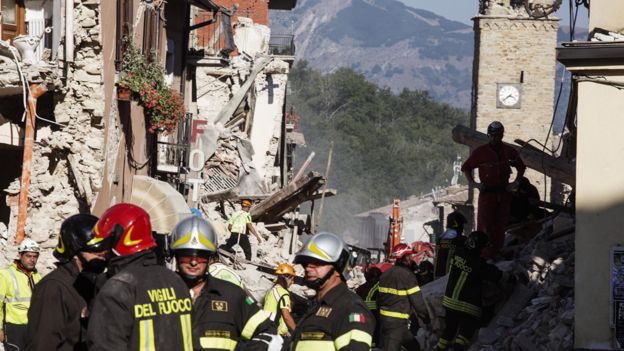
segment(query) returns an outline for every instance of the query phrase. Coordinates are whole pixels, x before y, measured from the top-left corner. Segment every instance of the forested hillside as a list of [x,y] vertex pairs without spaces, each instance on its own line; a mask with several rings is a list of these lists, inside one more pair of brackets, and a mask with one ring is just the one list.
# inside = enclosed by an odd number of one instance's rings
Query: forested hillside
[[338,189],[339,195],[326,201],[321,228],[342,232],[346,228],[354,214],[386,204],[396,197],[406,198],[411,195],[429,192],[433,186],[447,185],[452,175],[452,163],[458,154],[464,156],[468,150],[452,141],[451,130],[458,123],[468,124],[468,114],[464,111],[436,101],[425,91],[404,90],[397,95],[366,80],[364,76],[350,69],[342,68],[333,73],[324,75],[313,69],[304,61],[299,61],[290,74],[289,105],[295,106],[299,116],[298,129],[305,134],[308,147],[298,149],[297,163],[301,164],[312,150],[317,153],[311,168],[324,172],[330,142],[334,141],[334,151],[328,187]]

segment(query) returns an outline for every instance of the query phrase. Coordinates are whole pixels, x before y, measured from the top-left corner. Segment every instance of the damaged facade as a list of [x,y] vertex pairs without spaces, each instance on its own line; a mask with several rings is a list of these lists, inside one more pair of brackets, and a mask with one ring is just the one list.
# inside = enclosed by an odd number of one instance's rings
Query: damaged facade
[[[225,233],[225,221],[236,205],[232,202],[244,197],[260,201],[285,188],[293,177],[293,149],[304,142],[286,116],[287,75],[294,60],[293,39],[273,41],[268,24],[268,10],[292,10],[297,0],[245,1],[178,0],[170,1],[97,0],[67,1],[20,1],[2,0],[3,15],[0,48],[0,151],[5,166],[0,184],[6,195],[0,206],[0,234],[6,249],[0,260],[3,265],[15,256],[16,233],[21,231],[42,245],[45,251],[39,263],[44,272],[52,267],[51,250],[57,243],[56,235],[62,221],[73,213],[88,212],[98,215],[114,203],[130,202],[143,206],[152,217],[154,230],[164,235],[195,206]],[[147,64],[158,64],[172,96],[180,96],[186,116],[172,128],[154,127],[153,113],[135,92],[129,100],[124,94],[123,78],[128,76],[123,59],[132,47],[141,52]],[[302,202],[310,199],[323,182],[323,177],[315,177],[313,188],[293,189],[293,193],[303,193],[287,206],[291,212]],[[274,233],[292,231],[290,224],[284,224],[285,211],[266,220],[274,224]],[[37,105],[31,115],[22,90],[30,88],[31,101]],[[28,125],[32,125],[32,156],[28,156]],[[30,177],[30,186],[22,186],[25,171]],[[37,99],[34,93],[39,86],[45,93]],[[31,171],[27,172],[26,159],[32,159]],[[24,213],[25,225],[20,224],[20,213]],[[301,216],[292,214],[292,223]]]

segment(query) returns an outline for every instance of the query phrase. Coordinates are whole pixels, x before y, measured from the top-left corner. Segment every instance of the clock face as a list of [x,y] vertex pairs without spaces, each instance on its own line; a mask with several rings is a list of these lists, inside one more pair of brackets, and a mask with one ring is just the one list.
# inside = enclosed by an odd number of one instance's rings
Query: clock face
[[501,84],[499,86],[497,99],[499,103],[503,107],[519,107],[520,95],[520,91],[518,86],[514,85],[505,85]]

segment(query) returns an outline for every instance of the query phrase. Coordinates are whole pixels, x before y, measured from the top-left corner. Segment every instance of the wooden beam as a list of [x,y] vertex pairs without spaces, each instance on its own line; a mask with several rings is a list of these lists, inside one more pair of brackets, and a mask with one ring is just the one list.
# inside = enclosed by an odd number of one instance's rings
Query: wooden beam
[[[547,175],[554,179],[569,185],[574,186],[576,173],[575,166],[566,160],[554,157],[540,151],[533,147],[528,148],[524,148],[506,143],[505,144],[517,150],[527,167]],[[487,135],[458,124],[452,131],[453,140],[458,143],[474,148],[485,144],[489,141]]]

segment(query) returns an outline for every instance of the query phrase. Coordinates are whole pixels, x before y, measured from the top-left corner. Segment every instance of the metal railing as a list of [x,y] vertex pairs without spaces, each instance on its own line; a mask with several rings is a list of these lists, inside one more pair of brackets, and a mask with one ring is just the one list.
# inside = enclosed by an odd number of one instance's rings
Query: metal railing
[[269,54],[274,55],[291,56],[295,56],[295,50],[294,35],[280,34],[272,34],[270,38],[269,45]]

